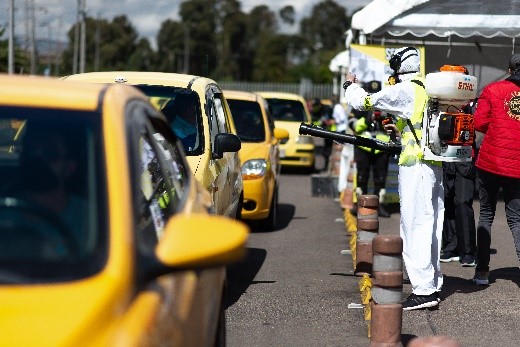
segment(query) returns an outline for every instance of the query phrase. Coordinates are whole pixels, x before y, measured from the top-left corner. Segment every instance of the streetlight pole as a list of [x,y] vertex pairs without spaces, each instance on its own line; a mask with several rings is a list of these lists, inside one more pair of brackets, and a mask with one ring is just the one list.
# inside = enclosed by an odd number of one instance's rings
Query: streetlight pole
[[8,73],[13,75],[14,71],[14,0],[10,0],[9,15],[9,28],[8,49]]
[[86,23],[85,19],[86,15],[86,0],[80,0],[81,2],[81,29],[80,50],[80,55],[79,72],[81,73],[85,72],[86,44]]
[[73,60],[72,73],[75,74],[78,72],[78,61],[79,39],[79,26],[81,6],[82,2],[81,0],[77,0],[77,7],[78,5],[76,16],[76,21],[74,29],[74,43],[73,56]]
[[183,68],[183,72],[184,74],[188,74],[190,69],[189,63],[190,59],[190,29],[191,23],[186,23],[184,29],[184,55]]
[[36,73],[36,54],[35,33],[35,23],[36,19],[35,14],[35,4],[34,0],[31,0],[30,5],[30,16],[31,20],[30,29],[30,74],[33,75]]

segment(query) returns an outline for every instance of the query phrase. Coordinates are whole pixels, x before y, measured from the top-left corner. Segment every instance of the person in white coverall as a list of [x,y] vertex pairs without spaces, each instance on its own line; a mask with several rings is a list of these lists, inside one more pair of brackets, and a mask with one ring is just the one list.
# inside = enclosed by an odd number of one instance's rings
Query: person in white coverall
[[[342,147],[340,159],[340,167],[338,181],[338,192],[342,192],[346,189],[348,180],[348,176],[350,171],[350,165],[352,161],[354,156],[353,145],[345,143]],[[346,133],[348,129],[348,117],[347,113],[339,101],[337,97],[334,100],[333,110],[332,113],[332,117],[336,126],[336,132]]]
[[400,201],[400,235],[403,240],[403,258],[412,288],[412,294],[402,303],[404,311],[437,306],[440,300],[439,295],[443,282],[443,278],[440,268],[440,252],[444,213],[444,203],[443,172],[441,162],[423,160],[423,152],[420,145],[422,134],[422,121],[428,98],[424,86],[424,80],[420,75],[420,60],[419,51],[412,47],[403,47],[395,51],[389,62],[394,74],[389,79],[390,85],[378,92],[370,95],[357,83],[356,75],[348,73],[344,84],[346,101],[356,110],[369,110],[376,109],[388,112],[398,117],[396,125],[401,134],[402,151],[399,157],[398,185]]

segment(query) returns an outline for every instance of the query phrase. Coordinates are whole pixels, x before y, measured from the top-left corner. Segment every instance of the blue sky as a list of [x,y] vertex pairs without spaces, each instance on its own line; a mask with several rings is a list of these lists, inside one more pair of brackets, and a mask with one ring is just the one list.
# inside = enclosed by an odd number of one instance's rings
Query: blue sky
[[[115,16],[125,14],[129,19],[141,36],[146,37],[155,45],[155,36],[162,22],[169,18],[178,19],[178,11],[181,0],[86,0],[87,12],[89,16],[104,18],[110,20]],[[15,35],[20,36],[26,35],[26,3],[34,2],[35,6],[36,38],[58,38],[65,40],[67,31],[76,20],[77,0],[14,0],[15,6]],[[268,6],[271,10],[276,11],[286,5],[292,5],[296,11],[297,21],[309,14],[313,6],[322,0],[239,0],[242,5],[242,11],[249,12],[253,7],[264,4]],[[354,10],[367,4],[371,0],[334,0],[339,4],[347,8],[347,12],[351,15]],[[7,27],[10,0],[5,0],[1,8],[4,15],[1,19],[0,25]],[[292,28],[281,28],[285,31],[297,30],[297,24]]]

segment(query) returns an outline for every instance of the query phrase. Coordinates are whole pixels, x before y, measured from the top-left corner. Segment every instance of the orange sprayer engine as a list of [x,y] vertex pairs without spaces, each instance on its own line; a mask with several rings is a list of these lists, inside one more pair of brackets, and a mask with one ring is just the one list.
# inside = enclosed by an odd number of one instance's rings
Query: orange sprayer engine
[[429,97],[428,105],[423,122],[423,127],[426,131],[423,137],[422,145],[424,152],[424,159],[451,162],[470,161],[472,157],[472,147],[474,140],[474,132],[473,115],[464,112],[463,108],[476,97],[477,81],[475,77],[468,75],[466,69],[461,66],[444,65],[438,73],[431,73],[426,76],[425,90]]

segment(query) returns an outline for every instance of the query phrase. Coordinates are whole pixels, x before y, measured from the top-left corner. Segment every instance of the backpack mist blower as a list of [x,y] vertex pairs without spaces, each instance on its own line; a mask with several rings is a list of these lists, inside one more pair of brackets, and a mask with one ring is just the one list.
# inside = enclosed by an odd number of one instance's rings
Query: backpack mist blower
[[453,162],[472,161],[472,147],[475,137],[473,115],[463,112],[464,107],[476,98],[477,88],[477,81],[476,77],[468,75],[467,71],[463,66],[445,65],[440,68],[440,72],[426,74],[425,83],[425,90],[429,98],[423,121],[423,134],[421,145],[426,160]]
[[326,139],[330,139],[339,143],[346,143],[376,149],[387,152],[391,154],[401,154],[401,145],[391,142],[387,142],[376,139],[353,135],[332,131],[326,130],[316,125],[305,123],[301,123],[299,129],[299,135],[309,135]]

